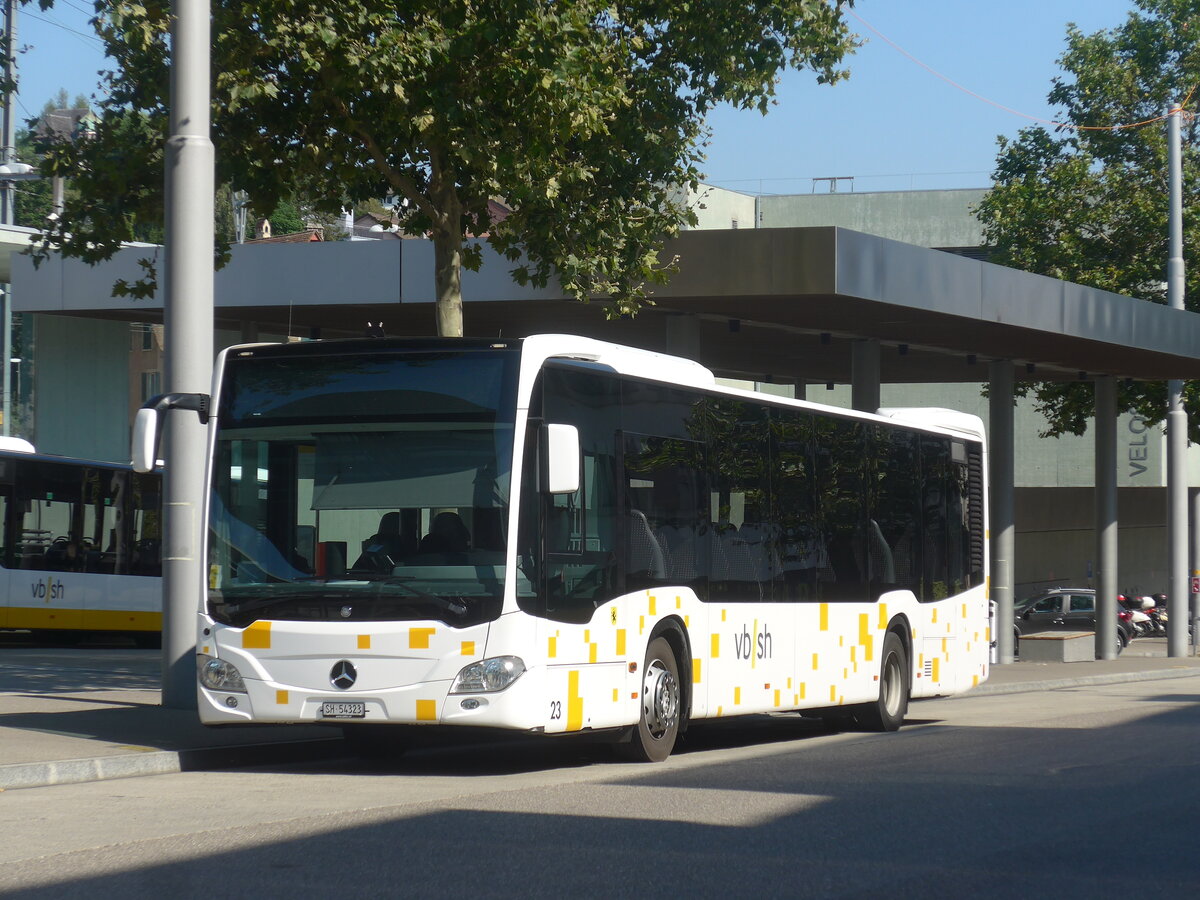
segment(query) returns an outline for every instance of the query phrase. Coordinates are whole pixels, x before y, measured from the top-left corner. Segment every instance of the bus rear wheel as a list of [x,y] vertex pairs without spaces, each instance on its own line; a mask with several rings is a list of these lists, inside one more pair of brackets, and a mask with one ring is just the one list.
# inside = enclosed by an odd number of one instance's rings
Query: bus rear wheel
[[670,643],[660,636],[650,642],[642,670],[643,675],[639,721],[629,742],[616,745],[619,754],[634,761],[661,762],[670,755],[678,736],[681,712],[681,693],[678,663]]
[[883,642],[880,676],[880,691],[878,700],[858,706],[855,710],[854,717],[858,724],[866,730],[886,732],[897,731],[901,725],[907,711],[909,695],[908,663],[902,640],[893,632],[888,632]]

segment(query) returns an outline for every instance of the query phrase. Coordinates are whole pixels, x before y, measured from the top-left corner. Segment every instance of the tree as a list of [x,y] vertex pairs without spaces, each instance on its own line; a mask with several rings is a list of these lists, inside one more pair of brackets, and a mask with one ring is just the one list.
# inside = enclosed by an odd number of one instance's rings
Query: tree
[[[1048,100],[1065,111],[1053,133],[1042,127],[1025,128],[1013,142],[1000,137],[994,185],[978,209],[987,243],[995,247],[994,262],[1164,304],[1168,253],[1168,150],[1164,112],[1169,104],[1182,102],[1200,81],[1200,4],[1192,0],[1135,0],[1136,8],[1119,27],[1087,35],[1069,26],[1066,49],[1058,62],[1065,74],[1054,79]],[[1044,382],[1020,387],[1021,393],[1032,392],[1048,421],[1047,435],[1083,434],[1094,409],[1093,393],[1087,384]],[[1185,255],[1195,259],[1200,242],[1200,221],[1195,213],[1200,169],[1195,118],[1188,116],[1182,126]],[[1120,407],[1137,411],[1149,421],[1161,421],[1167,411],[1164,383],[1122,383],[1119,395]],[[1191,441],[1200,439],[1200,391],[1192,384],[1185,391]],[[1200,267],[1194,264],[1187,269],[1187,308],[1200,310]]]
[[[37,163],[42,152],[43,135],[46,130],[45,119],[58,111],[70,109],[89,109],[88,99],[78,94],[72,103],[65,88],[60,88],[54,97],[45,102],[38,117],[28,120],[25,127],[16,129],[14,137],[15,159],[21,162],[33,164]],[[53,186],[49,179],[19,181],[16,186],[14,208],[14,224],[26,227],[40,228],[53,210]]]
[[[247,192],[254,209],[272,209],[292,194],[306,196],[324,213],[393,194],[404,232],[429,235],[434,243],[438,332],[462,334],[460,270],[481,265],[481,238],[511,261],[516,280],[543,285],[553,276],[577,299],[602,298],[612,312],[633,314],[647,298],[647,285],[666,280],[673,262],[658,258],[664,241],[690,219],[677,189],[697,184],[705,134],[704,115],[720,102],[767,111],[781,67],[812,70],[819,82],[831,83],[846,75],[836,67],[855,43],[832,0],[412,0],[355,0],[324,6],[285,0],[212,0],[213,131],[219,179]],[[162,0],[110,0],[97,27],[114,65],[95,140],[50,154],[42,171],[75,173],[79,195],[40,246],[92,261],[110,256],[137,224],[160,214],[169,61],[168,4]],[[499,197],[512,212],[504,221],[490,221],[487,201]]]

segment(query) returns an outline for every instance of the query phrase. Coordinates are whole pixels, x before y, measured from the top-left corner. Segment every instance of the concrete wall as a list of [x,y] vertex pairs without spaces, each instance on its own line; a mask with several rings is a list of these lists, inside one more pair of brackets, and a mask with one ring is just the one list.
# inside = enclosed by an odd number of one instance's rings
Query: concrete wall
[[755,196],[702,184],[699,191],[689,197],[689,204],[698,217],[697,229],[756,228],[755,218],[756,200]]
[[[1046,587],[1096,587],[1096,549],[1093,492],[1091,488],[1064,488],[1060,489],[1017,489],[1015,497],[1015,512],[1018,525],[1015,550],[1016,566],[1015,580],[1017,598],[1026,596]],[[1121,488],[1118,493],[1118,574],[1120,591],[1142,595],[1168,591],[1169,567],[1166,525],[1167,497],[1165,488]]]
[[119,462],[129,462],[130,423],[128,410],[129,384],[129,323],[46,315],[36,317],[36,354],[34,443],[41,452]]
[[924,247],[941,248],[979,247],[983,244],[982,229],[971,210],[986,194],[986,189],[961,189],[957,190],[777,195],[764,195],[759,198],[759,227],[839,226]]

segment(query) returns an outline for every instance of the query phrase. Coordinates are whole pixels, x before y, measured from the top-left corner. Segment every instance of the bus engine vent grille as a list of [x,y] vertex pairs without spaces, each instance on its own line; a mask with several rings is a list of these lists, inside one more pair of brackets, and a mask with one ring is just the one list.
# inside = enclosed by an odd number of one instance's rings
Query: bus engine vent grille
[[924,662],[924,673],[925,677],[933,677],[933,659],[926,659]]

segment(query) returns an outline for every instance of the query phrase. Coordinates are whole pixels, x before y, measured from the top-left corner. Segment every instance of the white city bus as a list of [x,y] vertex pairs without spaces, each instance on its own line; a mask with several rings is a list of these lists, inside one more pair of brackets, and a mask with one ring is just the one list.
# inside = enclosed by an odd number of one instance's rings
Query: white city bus
[[141,645],[156,646],[161,637],[160,518],[160,477],[132,472],[129,466],[39,454],[26,441],[5,438],[0,447],[0,630],[30,630],[47,639],[74,639],[97,632],[129,634]]
[[[517,341],[393,339],[233,347],[219,357],[211,412],[207,576],[198,607],[199,709],[206,724],[329,722],[360,741],[382,723],[491,727],[537,733],[604,732],[636,759],[663,760],[689,721],[788,710],[849,716],[868,729],[895,730],[910,699],[965,691],[987,678],[989,654],[984,440],[978,418],[945,410],[901,410],[869,415],[717,386],[710,371],[690,361],[572,336],[540,335]],[[146,415],[135,459],[153,459]],[[206,398],[180,394],[175,405],[207,409]]]

